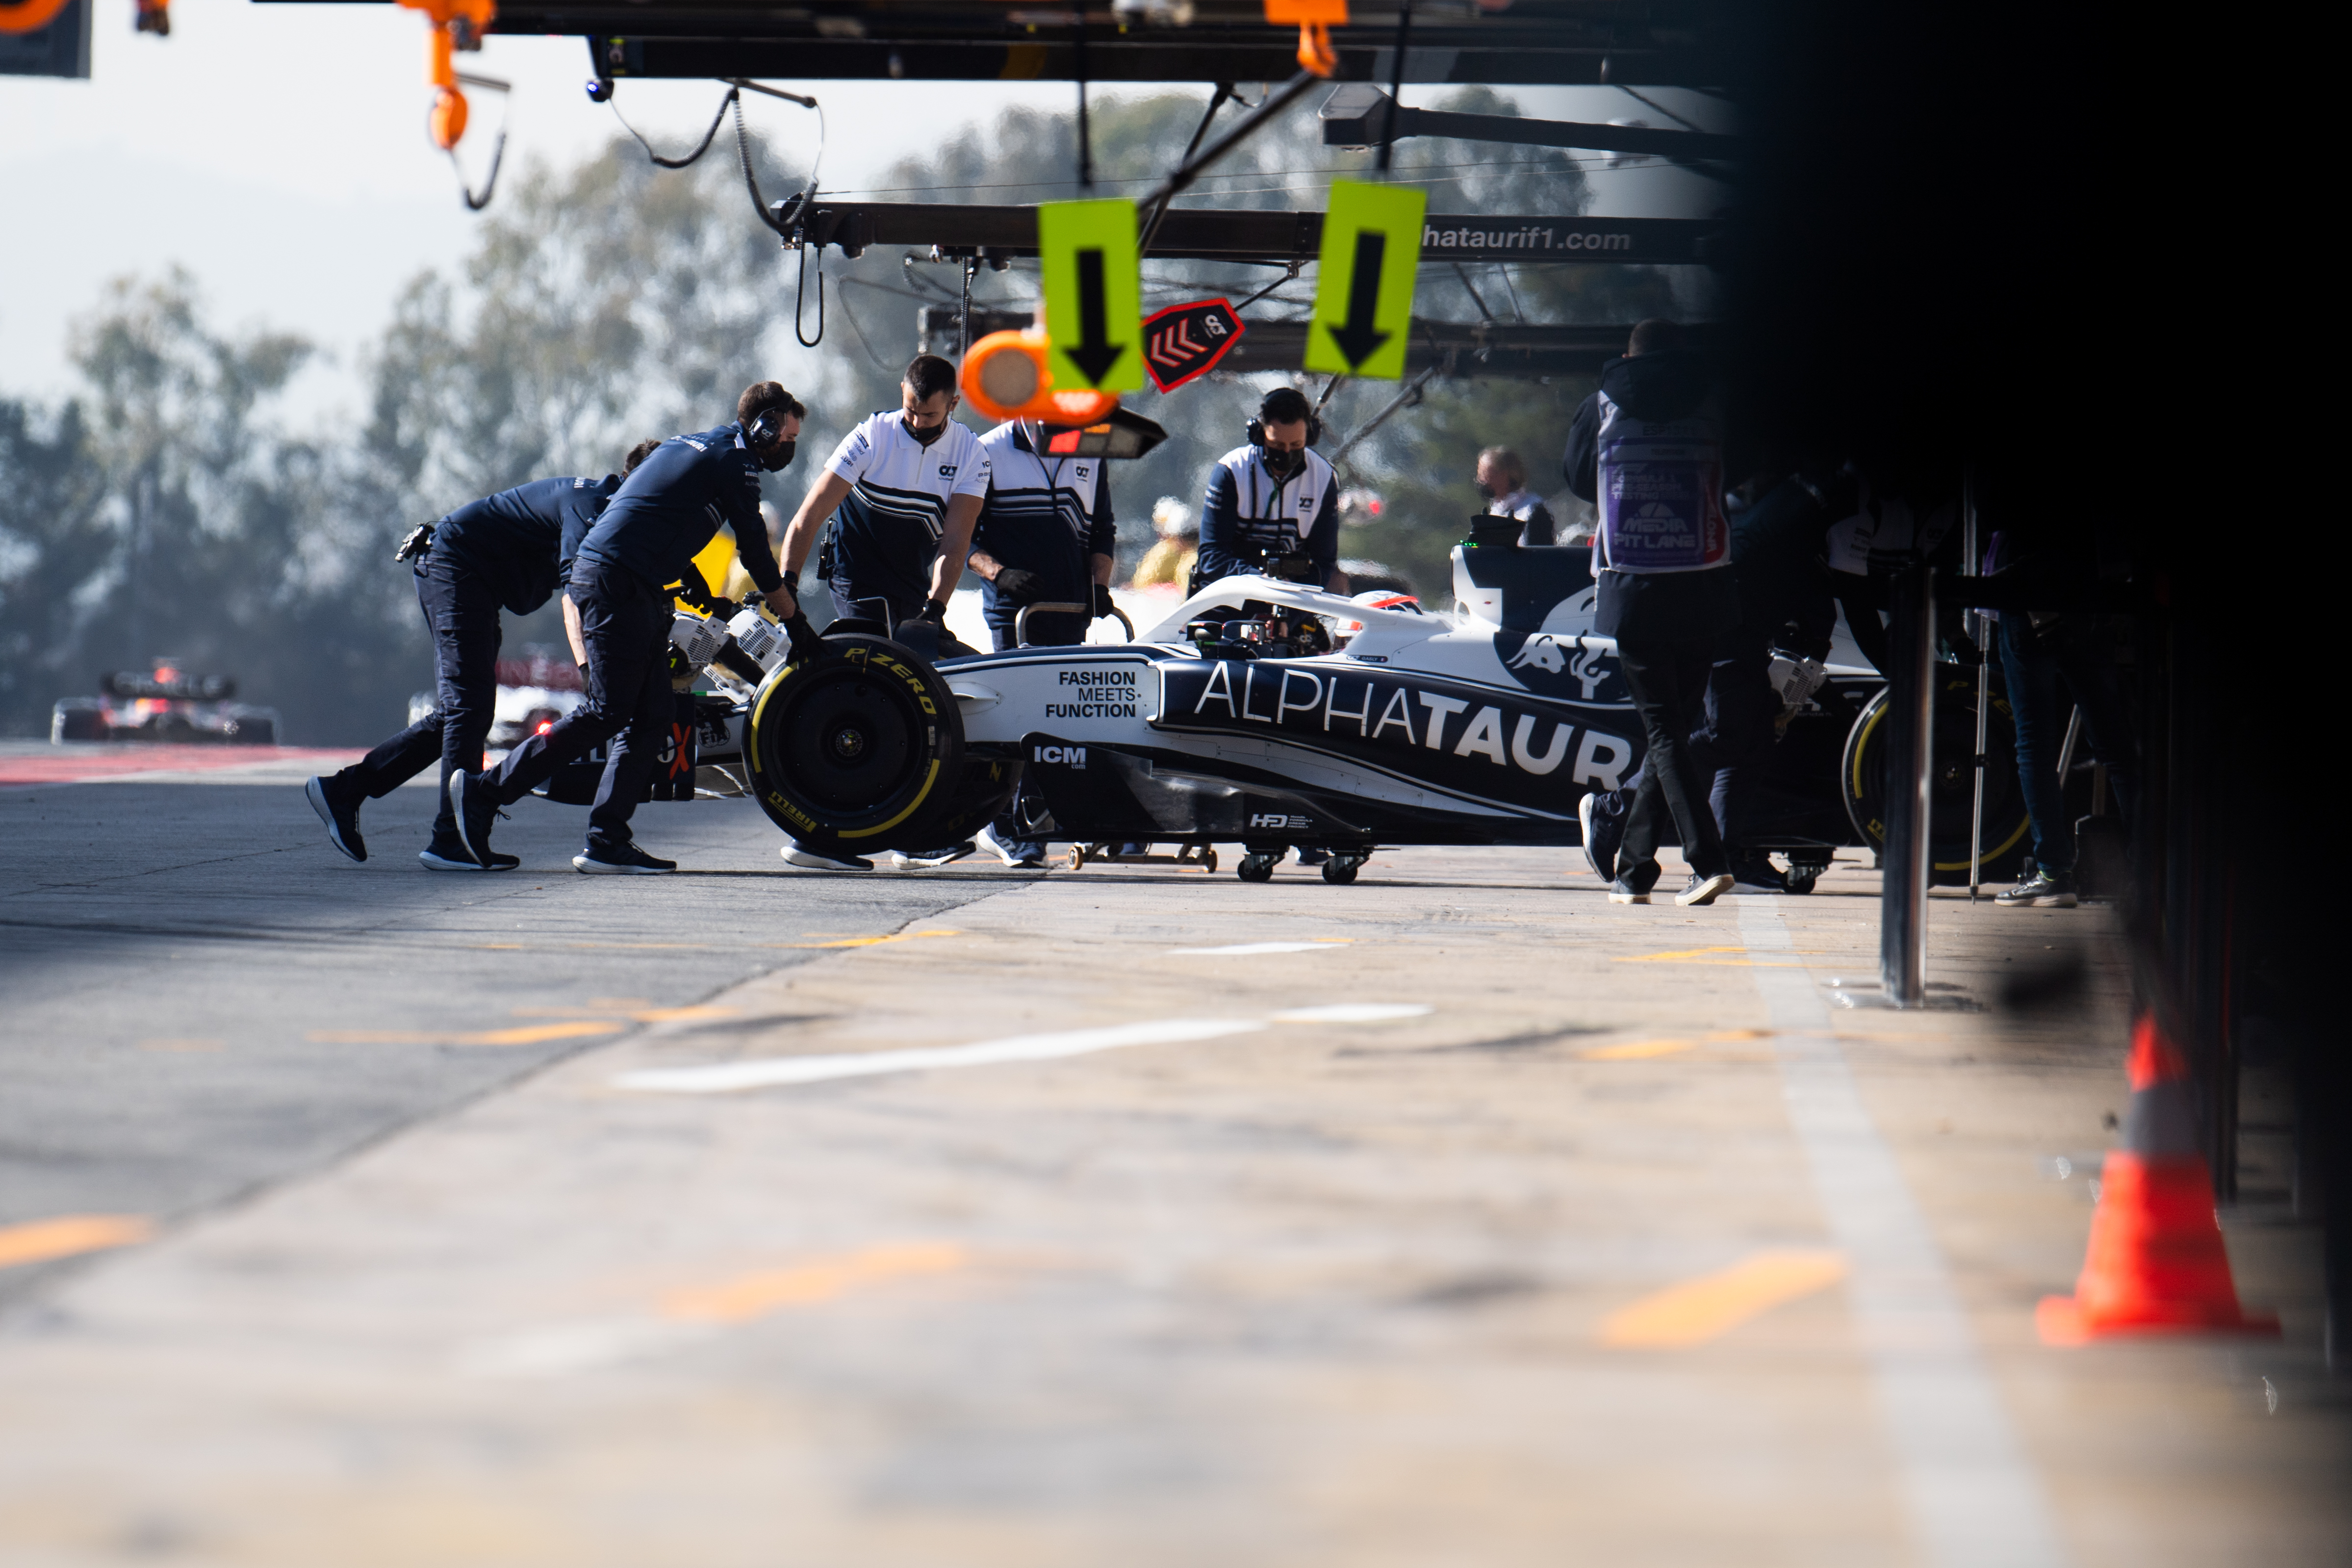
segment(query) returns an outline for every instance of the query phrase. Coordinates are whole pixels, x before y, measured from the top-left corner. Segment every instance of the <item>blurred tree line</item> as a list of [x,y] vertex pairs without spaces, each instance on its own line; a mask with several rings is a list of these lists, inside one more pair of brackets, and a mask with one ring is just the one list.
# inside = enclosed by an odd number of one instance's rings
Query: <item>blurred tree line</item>
[[[407,529],[477,497],[542,475],[608,472],[635,440],[724,423],[742,385],[772,375],[810,403],[798,465],[768,481],[770,503],[787,517],[835,442],[870,411],[893,406],[920,306],[960,300],[960,267],[875,249],[855,262],[829,254],[823,341],[804,350],[790,327],[796,302],[814,331],[816,257],[801,300],[797,264],[751,213],[742,176],[723,140],[694,168],[667,172],[625,140],[571,170],[529,167],[499,199],[458,276],[418,275],[358,364],[365,402],[353,413],[294,407],[317,349],[286,333],[224,331],[206,318],[198,282],[181,271],[111,283],[70,335],[81,392],[56,407],[0,395],[0,732],[41,733],[56,698],[92,691],[100,673],[164,654],[239,680],[243,698],[279,708],[287,738],[302,744],[368,743],[401,723],[407,693],[430,683],[430,662],[407,572],[388,558]],[[1384,496],[1379,520],[1348,529],[1342,553],[1387,562],[1443,605],[1446,552],[1479,504],[1469,476],[1480,446],[1517,447],[1539,491],[1559,492],[1558,454],[1581,384],[1440,378],[1349,457],[1347,479]],[[1167,171],[1200,121],[1203,97],[1174,91],[1092,104],[1093,190],[1077,187],[1075,117],[1014,110],[849,195],[909,201],[1021,202],[1142,194]],[[1424,317],[1591,323],[1705,309],[1693,283],[1655,269],[1598,266],[1424,268],[1415,306]],[[1124,570],[1150,544],[1152,500],[1171,494],[1197,506],[1208,464],[1234,445],[1264,387],[1291,378],[1319,397],[1326,378],[1215,375],[1130,404],[1171,432],[1163,448],[1113,475]],[[1572,153],[1431,140],[1401,144],[1393,177],[1426,185],[1433,211],[1580,213],[1590,200],[1582,164]],[[1183,205],[1317,208],[1328,178],[1370,169],[1370,155],[1322,147],[1310,107],[1238,149]],[[1314,271],[1147,260],[1146,308],[1223,293],[1257,322],[1306,314]],[[1343,384],[1326,408],[1327,452],[1397,394],[1394,384]],[[1034,262],[976,277],[975,305],[1034,307]],[[806,166],[755,139],[754,163],[770,195],[795,188]],[[508,627],[508,643],[562,640],[551,609]],[[1465,89],[1444,107],[1513,114],[1508,99]]]

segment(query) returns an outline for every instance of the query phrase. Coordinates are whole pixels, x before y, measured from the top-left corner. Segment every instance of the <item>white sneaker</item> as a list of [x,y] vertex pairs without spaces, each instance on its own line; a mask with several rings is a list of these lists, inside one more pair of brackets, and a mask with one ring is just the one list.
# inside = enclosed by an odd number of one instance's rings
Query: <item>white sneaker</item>
[[799,868],[841,871],[867,871],[874,868],[870,860],[854,857],[840,858],[824,856],[803,847],[795,841],[789,841],[779,852],[786,863]]
[[1015,867],[1034,863],[1024,859],[1032,849],[1030,846],[1005,841],[996,835],[992,826],[982,826],[975,837],[975,846],[997,856],[1003,864]]
[[945,866],[974,853],[977,847],[974,841],[967,840],[959,844],[931,850],[909,851],[894,848],[887,852],[887,858],[895,869],[932,868]]

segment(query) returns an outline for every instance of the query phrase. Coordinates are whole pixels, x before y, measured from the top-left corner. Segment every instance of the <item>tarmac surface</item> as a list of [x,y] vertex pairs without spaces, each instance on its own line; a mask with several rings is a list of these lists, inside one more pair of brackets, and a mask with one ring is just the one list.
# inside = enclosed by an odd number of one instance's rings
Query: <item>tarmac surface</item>
[[[429,789],[371,805],[366,866],[334,856],[297,787],[320,758],[13,786],[0,760],[0,1561],[16,1564],[2323,1564],[2352,1561],[2352,1414],[2316,1365],[2316,1230],[2284,1212],[2277,1089],[2257,1070],[2245,1085],[2247,1200],[2224,1216],[2241,1295],[2282,1313],[2284,1338],[2040,1344],[2032,1308],[2081,1268],[2098,1164],[2125,1100],[2123,981],[2103,910],[2010,911],[1939,896],[1930,921],[1933,1009],[1874,1008],[1876,877],[1849,858],[1809,897],[1614,908],[1572,851],[1384,851],[1349,889],[1286,865],[1268,887],[1163,866],[830,876],[782,869],[773,829],[744,802],[646,805],[639,837],[690,869],[668,879],[573,875],[581,811],[525,801],[498,831],[525,868],[496,878],[419,871]],[[2032,1016],[1994,1006],[2008,977],[2082,953],[2088,992]]]

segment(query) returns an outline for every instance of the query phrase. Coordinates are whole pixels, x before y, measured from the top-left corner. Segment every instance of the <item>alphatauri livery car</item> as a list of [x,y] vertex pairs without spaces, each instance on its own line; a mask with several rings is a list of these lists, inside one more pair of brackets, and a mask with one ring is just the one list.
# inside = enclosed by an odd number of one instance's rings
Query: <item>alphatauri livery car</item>
[[[1575,846],[1578,800],[1588,790],[1620,788],[1639,764],[1644,743],[1609,639],[1590,635],[1595,595],[1588,549],[1464,545],[1454,553],[1457,613],[1444,616],[1370,605],[1296,583],[1244,574],[1214,582],[1126,642],[955,654],[856,630],[784,632],[751,609],[724,623],[681,614],[674,639],[695,668],[708,665],[738,697],[682,698],[676,774],[755,797],[773,821],[810,848],[850,855],[953,842],[1002,813],[1025,778],[1024,837],[1092,846],[1174,843],[1212,866],[1211,846],[1240,844],[1242,878],[1262,881],[1289,848],[1324,848],[1327,880],[1349,882],[1375,847],[1421,844]],[[1807,890],[1837,846],[1874,841],[1885,739],[1881,684],[1841,628],[1825,684],[1781,716],[1751,839],[1787,855],[1792,889]],[[1937,784],[1936,863],[1966,879],[1972,770],[1961,763]],[[2011,770],[1987,798],[1986,874],[2015,859],[2025,828]],[[1973,750],[1973,676],[1953,665],[1937,722]]]

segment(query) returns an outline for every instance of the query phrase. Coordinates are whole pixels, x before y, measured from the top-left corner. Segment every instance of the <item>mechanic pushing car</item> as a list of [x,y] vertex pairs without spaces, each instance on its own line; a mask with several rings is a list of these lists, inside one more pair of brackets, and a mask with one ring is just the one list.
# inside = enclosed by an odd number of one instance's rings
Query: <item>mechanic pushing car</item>
[[[988,459],[989,479],[968,564],[983,581],[983,607],[995,651],[1018,646],[1022,608],[1037,604],[1084,604],[1088,613],[1041,612],[1031,614],[1024,631],[1028,642],[1046,647],[1082,644],[1092,619],[1111,613],[1110,578],[1116,552],[1115,516],[1102,458],[1053,454],[1045,428],[1036,421],[1016,420],[1001,424],[980,439]],[[1044,864],[1045,845],[1020,837],[1018,799],[984,834],[986,843],[1007,865],[1032,868]]]
[[[1762,500],[1732,517],[1730,552],[1740,616],[1708,670],[1702,723],[1688,738],[1697,773],[1713,775],[1709,804],[1738,889],[1786,892],[1785,877],[1750,839],[1765,757],[1777,738],[1776,721],[1783,708],[1797,709],[1823,686],[1837,611],[1822,552],[1831,520],[1821,486],[1798,475],[1769,484]],[[1611,881],[1616,874],[1619,842],[1646,770],[1646,762],[1619,791],[1592,791],[1578,801],[1585,854],[1595,873]]]
[[433,710],[346,769],[308,781],[305,795],[326,825],[331,844],[355,862],[367,858],[358,816],[362,801],[382,797],[440,759],[442,795],[429,845],[418,857],[427,869],[452,871],[502,870],[520,864],[514,856],[475,857],[464,845],[447,792],[454,773],[479,769],[495,711],[500,606],[519,616],[537,611],[567,578],[583,541],[614,494],[656,444],[646,441],[631,451],[619,476],[541,479],[476,501],[411,534],[398,559],[413,561],[419,601],[435,646],[437,700]]
[[1245,443],[1222,457],[1211,471],[1202,509],[1199,554],[1190,592],[1235,572],[1256,571],[1292,581],[1314,583],[1343,596],[1349,592],[1346,574],[1337,566],[1339,534],[1336,478],[1330,463],[1310,449],[1322,435],[1320,420],[1300,390],[1286,386],[1267,392],[1247,427]]
[[655,874],[675,870],[675,862],[653,857],[634,843],[630,824],[677,709],[667,670],[672,600],[665,586],[681,579],[723,523],[731,526],[741,563],[762,593],[782,598],[783,577],[774,563],[760,511],[760,473],[779,471],[792,462],[804,406],[778,383],[761,381],[740,395],[735,423],[666,440],[626,479],[579,549],[567,593],[577,607],[587,664],[586,701],[546,731],[525,738],[493,773],[453,774],[449,795],[465,847],[478,862],[490,863],[489,831],[499,811],[604,741],[613,744],[590,811],[586,845],[572,864],[583,874]]
[[1723,512],[1723,446],[1706,362],[1675,322],[1651,318],[1633,329],[1626,355],[1603,365],[1601,389],[1579,405],[1562,466],[1572,492],[1599,507],[1593,557],[1598,588],[1594,633],[1617,639],[1619,665],[1646,736],[1647,764],[1627,819],[1608,897],[1612,903],[1647,903],[1661,871],[1655,859],[1663,811],[1670,812],[1692,874],[1674,900],[1686,906],[1708,904],[1735,882],[1688,742],[1717,650],[1739,616],[1727,521]]
[[[782,542],[787,591],[777,608],[788,617],[796,608],[800,570],[827,521],[840,512],[819,563],[840,617],[869,618],[887,636],[909,620],[926,622],[929,637],[940,635],[951,592],[961,575],[991,477],[989,457],[979,437],[950,417],[958,403],[955,367],[942,357],[925,353],[909,362],[901,384],[902,407],[873,414],[842,439],[786,530]],[[871,870],[871,861],[823,855],[794,841],[780,850],[788,864],[813,869]],[[936,867],[971,854],[976,846],[968,841],[927,851],[890,851],[894,865]]]

